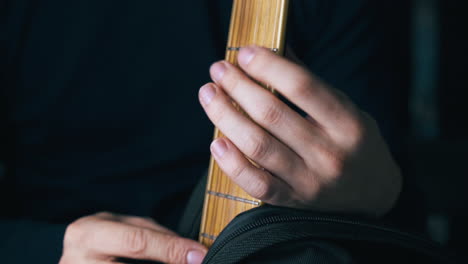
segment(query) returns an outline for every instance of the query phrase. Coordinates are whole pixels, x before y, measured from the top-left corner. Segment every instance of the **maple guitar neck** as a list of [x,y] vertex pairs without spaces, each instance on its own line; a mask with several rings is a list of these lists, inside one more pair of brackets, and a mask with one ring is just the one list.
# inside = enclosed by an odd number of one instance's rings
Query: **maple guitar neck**
[[[253,44],[271,49],[274,53],[283,54],[286,24],[289,0],[234,0],[233,5],[229,35],[225,60],[237,66],[237,54],[241,48]],[[228,178],[221,170],[213,158],[211,158],[201,225],[200,230],[199,241],[206,246],[209,247],[213,244],[216,238],[232,219],[239,214],[250,209],[260,206],[262,202],[250,196]],[[222,133],[216,128],[214,138],[223,137]]]

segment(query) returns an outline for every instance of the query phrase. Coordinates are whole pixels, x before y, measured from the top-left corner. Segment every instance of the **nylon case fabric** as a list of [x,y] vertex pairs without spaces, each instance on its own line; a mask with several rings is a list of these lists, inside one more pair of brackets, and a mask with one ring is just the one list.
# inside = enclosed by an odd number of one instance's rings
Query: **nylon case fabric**
[[[453,256],[438,244],[420,237],[385,226],[379,222],[357,217],[325,214],[314,212],[266,205],[243,213],[236,217],[219,236],[209,251],[203,263],[207,264],[252,263],[277,263],[281,264],[298,263],[326,264],[376,263],[458,263]],[[203,179],[196,188],[193,193],[179,227],[179,234],[197,240],[200,225],[206,179]]]

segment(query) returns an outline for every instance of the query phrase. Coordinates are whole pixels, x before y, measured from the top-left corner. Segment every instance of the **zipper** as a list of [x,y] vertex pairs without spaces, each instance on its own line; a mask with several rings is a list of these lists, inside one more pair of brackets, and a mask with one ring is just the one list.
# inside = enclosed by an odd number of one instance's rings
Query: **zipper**
[[[254,229],[267,225],[283,223],[304,222],[309,221],[334,224],[341,224],[353,226],[357,226],[369,229],[381,231],[396,235],[398,239],[403,239],[406,241],[417,241],[425,246],[425,249],[430,250],[439,247],[434,243],[417,236],[406,233],[387,227],[372,224],[358,221],[342,219],[336,217],[314,216],[302,216],[280,215],[275,215],[273,216],[269,216],[256,220],[251,223],[244,225],[225,235],[222,239],[218,239],[210,250],[210,253],[203,263],[208,263],[221,249],[238,236],[251,231]],[[229,232],[229,229],[232,229],[239,225],[239,223],[231,223],[223,233]],[[240,217],[245,217],[245,213],[242,213],[237,220],[241,221]],[[252,211],[258,210],[262,208],[257,208],[247,212],[253,213]]]

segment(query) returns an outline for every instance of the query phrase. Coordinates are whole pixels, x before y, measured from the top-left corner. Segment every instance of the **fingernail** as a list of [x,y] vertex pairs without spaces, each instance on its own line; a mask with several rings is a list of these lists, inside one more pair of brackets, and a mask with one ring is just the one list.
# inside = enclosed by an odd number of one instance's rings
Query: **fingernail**
[[217,158],[221,158],[225,153],[227,150],[227,146],[223,139],[217,139],[219,140],[215,140],[211,145],[211,150],[213,153]]
[[212,84],[206,84],[208,85],[204,85],[200,90],[199,95],[201,101],[204,105],[208,105],[212,100],[216,93],[215,89],[213,88]]
[[255,49],[252,47],[245,47],[240,50],[238,60],[241,65],[248,65],[253,59],[255,55]]
[[190,264],[200,264],[202,263],[204,258],[206,254],[207,253],[205,253],[201,251],[190,251],[187,256],[187,263]]
[[221,80],[224,75],[225,71],[226,71],[226,67],[224,63],[222,62],[217,62],[219,63],[215,63],[211,68],[211,72],[212,78],[216,81],[217,81]]

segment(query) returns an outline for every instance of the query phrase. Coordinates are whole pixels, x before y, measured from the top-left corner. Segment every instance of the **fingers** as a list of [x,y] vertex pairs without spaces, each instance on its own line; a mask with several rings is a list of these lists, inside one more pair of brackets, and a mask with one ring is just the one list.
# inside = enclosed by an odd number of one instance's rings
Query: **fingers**
[[65,238],[64,248],[69,250],[68,256],[74,256],[78,259],[80,254],[94,261],[105,261],[110,259],[121,258],[144,260],[158,261],[166,263],[194,263],[189,261],[189,257],[193,261],[194,257],[198,256],[201,264],[202,256],[207,252],[205,248],[197,242],[182,238],[171,234],[165,233],[150,229],[137,227],[121,222],[110,221],[100,215],[72,223],[67,229]]
[[[134,227],[124,226],[114,223],[108,227],[97,230],[94,236],[88,240],[88,244],[94,248],[100,248],[100,253],[107,255],[138,259],[161,261],[167,263],[186,263],[189,252],[198,250],[202,252],[204,249],[196,243],[192,241],[171,235],[152,231],[147,229],[142,229]],[[112,241],[108,241],[107,237],[113,237]]]
[[281,176],[288,175],[296,168],[303,166],[302,161],[297,154],[269,134],[247,117],[239,112],[234,106],[231,101],[221,89],[213,84],[207,84],[200,91],[200,100],[211,121],[222,131],[224,135],[232,141],[237,146],[240,151],[263,167],[266,168],[275,175]]
[[210,70],[212,77],[241,107],[255,122],[263,127],[300,156],[309,152],[309,147],[305,146],[304,142],[311,143],[321,138],[321,129],[302,117],[268,91],[258,85],[237,68],[230,64],[225,62],[220,62],[213,65]]
[[284,181],[271,175],[268,171],[258,168],[248,161],[240,151],[226,138],[222,138],[212,142],[211,149],[213,155],[221,169],[236,183],[250,195],[255,198],[271,204],[281,204],[286,206],[291,198],[292,190],[290,186]]
[[[209,84],[200,89],[200,100],[210,119],[228,138],[216,140],[212,146],[213,155],[223,171],[252,196],[272,204],[302,208],[311,208],[330,211],[381,213],[390,208],[396,199],[401,188],[401,176],[373,120],[361,112],[345,95],[321,82],[303,67],[278,56],[265,49],[254,47],[241,48],[238,59],[241,70],[226,62],[215,63],[209,72],[216,84]],[[254,81],[269,85],[308,114],[304,119]],[[247,113],[248,117],[238,112],[232,103],[232,99]],[[253,160],[267,171],[258,168],[250,163],[249,159]],[[391,193],[375,186],[390,186]],[[380,199],[385,192],[389,199]]]
[[303,67],[285,59],[265,49],[252,46],[241,49],[238,60],[240,65],[245,72],[260,82],[269,84],[276,90],[307,113],[326,128],[330,128],[329,131],[346,131],[349,126],[355,126],[354,120],[359,116],[353,104],[344,96],[327,86],[316,78]]

